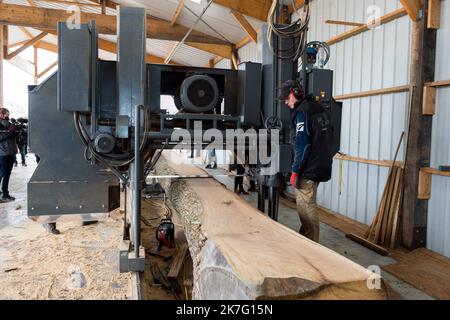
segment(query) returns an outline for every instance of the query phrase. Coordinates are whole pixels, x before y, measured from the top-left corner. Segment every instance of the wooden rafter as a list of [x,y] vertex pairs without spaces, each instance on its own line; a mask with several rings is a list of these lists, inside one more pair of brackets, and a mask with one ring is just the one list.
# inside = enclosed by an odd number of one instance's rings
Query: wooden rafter
[[[248,44],[252,42],[252,37],[251,39],[248,35],[243,38],[237,43],[235,45],[236,50],[238,50]],[[213,60],[215,65],[225,58],[227,58],[218,54]],[[227,59],[231,59],[231,55],[230,53],[230,58]],[[257,32],[259,32],[258,30]]]
[[257,37],[258,39],[257,33],[256,31],[244,16],[240,13],[235,10],[233,10],[230,12],[243,29],[252,40],[256,43],[257,43]]
[[179,0],[179,2],[177,6],[176,10],[171,20],[171,26],[173,26],[175,25],[178,18],[181,12],[184,5],[184,1],[186,0]]
[[247,16],[255,18],[262,21],[266,21],[272,2],[271,0],[244,0],[246,1],[238,0],[214,0],[214,3],[218,4],[225,7],[229,8]]
[[37,85],[38,83],[38,49],[35,45],[34,47],[34,84]]
[[52,69],[56,66],[58,65],[58,61],[55,61],[55,62],[48,66],[48,67],[38,74],[37,73],[37,78],[41,78],[43,76]]
[[179,45],[179,42],[176,42],[173,46],[171,50],[169,52],[164,60],[164,64],[169,64],[171,60],[175,50],[176,50]]
[[289,12],[292,14],[295,10],[296,8],[297,10],[302,7],[304,6],[304,2],[306,1],[302,0],[295,0],[294,5],[295,3],[295,9],[294,8],[292,5],[289,5]]
[[31,46],[32,46],[38,42],[45,37],[48,33],[46,32],[41,32],[39,35],[33,38],[28,41],[23,45],[19,48],[5,56],[5,60],[6,58],[8,60],[13,58]]
[[[65,21],[70,17],[70,13],[62,10],[25,6],[5,4],[0,4],[0,24],[34,27],[40,29],[56,29],[58,21]],[[147,36],[150,38],[165,40],[180,41],[189,29],[179,25],[171,26],[169,21],[147,18]],[[96,25],[100,34],[116,34],[116,17],[109,15],[94,14],[82,12],[80,17],[82,23],[86,23],[92,20],[96,20]],[[193,31],[187,41],[199,43],[207,43],[225,45],[230,45],[225,41],[197,31]]]
[[423,0],[400,0],[400,1],[410,17],[413,21],[417,21],[419,15],[419,11],[423,8]]
[[[27,0],[31,5],[36,6],[36,2],[56,3],[58,4],[73,5],[91,7],[101,7],[101,4],[95,3],[88,3],[75,1],[59,0]],[[34,3],[32,5],[30,2]]]

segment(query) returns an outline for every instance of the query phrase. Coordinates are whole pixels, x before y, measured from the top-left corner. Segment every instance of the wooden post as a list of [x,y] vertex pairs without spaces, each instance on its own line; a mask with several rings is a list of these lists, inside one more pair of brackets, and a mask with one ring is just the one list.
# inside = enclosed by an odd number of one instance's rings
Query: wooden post
[[37,85],[38,83],[38,49],[35,45],[33,48],[34,48],[34,84]]
[[430,167],[431,140],[432,126],[432,116],[427,115],[423,115],[423,87],[426,82],[432,82],[434,78],[435,68],[436,44],[436,29],[427,29],[427,18],[428,8],[424,6],[422,15],[418,17],[417,21],[413,22],[411,63],[410,70],[410,82],[414,89],[412,96],[410,115],[409,130],[406,155],[404,193],[404,198],[402,212],[402,227],[403,245],[410,250],[426,246],[427,230],[427,218],[428,204],[427,200],[419,199],[419,177],[420,167]]

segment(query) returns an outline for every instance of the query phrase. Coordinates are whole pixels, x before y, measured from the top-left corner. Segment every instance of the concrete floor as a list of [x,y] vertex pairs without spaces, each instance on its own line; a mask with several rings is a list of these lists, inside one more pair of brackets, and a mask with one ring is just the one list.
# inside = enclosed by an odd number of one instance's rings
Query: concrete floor
[[[382,266],[396,263],[397,261],[389,257],[384,257],[365,247],[345,237],[345,234],[321,222],[320,227],[320,244],[333,250],[366,268],[370,266]],[[416,300],[432,300],[434,299],[422,291],[415,288],[386,272],[381,269],[381,275],[384,280],[399,296],[394,297],[397,299]],[[300,228],[301,224],[296,210],[280,204],[279,213],[279,223],[284,225],[297,232]],[[216,179],[228,187],[232,191],[234,188],[234,183],[232,178],[222,176]],[[257,193],[251,193],[249,196],[243,195],[242,197],[248,201],[253,206],[257,209]],[[225,170],[217,169],[219,170],[207,170],[211,175],[221,175],[226,174]]]
[[58,222],[57,226],[62,234],[56,236],[48,234],[40,224],[27,218],[27,183],[36,167],[34,155],[27,155],[28,167],[19,166],[13,169],[10,184],[10,192],[12,196],[16,197],[16,201],[5,204],[0,204],[0,300],[7,299],[66,299],[70,300],[85,299],[127,299],[131,297],[129,286],[130,274],[119,274],[118,257],[118,246],[121,239],[122,227],[121,216],[119,212],[115,211],[95,225],[82,227],[79,221],[65,222]]
[[[122,299],[127,298],[128,293],[125,287],[129,280],[117,271],[117,246],[115,242],[116,234],[121,235],[121,225],[120,218],[101,221],[98,225],[81,228],[78,224],[61,223],[60,227],[63,234],[55,237],[46,234],[41,225],[28,219],[26,215],[26,184],[35,167],[34,156],[28,155],[30,166],[14,168],[10,188],[11,194],[17,198],[15,202],[0,205],[0,299],[62,299],[104,298]],[[376,265],[380,266],[395,263],[394,259],[382,256],[346,238],[344,234],[324,224],[321,224],[321,244],[333,250],[365,267]],[[432,299],[431,297],[387,273],[382,270],[382,275],[386,283],[390,286],[404,299]],[[72,264],[79,265],[86,275],[87,283],[85,289],[72,291],[66,288],[64,281],[69,277],[67,268]],[[300,230],[300,222],[296,211],[280,204],[279,222],[296,231]],[[253,206],[257,207],[257,194],[253,193],[248,196],[242,196]],[[232,190],[234,186],[231,178],[223,178],[217,179]],[[210,170],[211,174],[226,174],[225,170]],[[96,291],[96,296],[89,295],[88,291]],[[18,270],[7,271],[14,268]]]

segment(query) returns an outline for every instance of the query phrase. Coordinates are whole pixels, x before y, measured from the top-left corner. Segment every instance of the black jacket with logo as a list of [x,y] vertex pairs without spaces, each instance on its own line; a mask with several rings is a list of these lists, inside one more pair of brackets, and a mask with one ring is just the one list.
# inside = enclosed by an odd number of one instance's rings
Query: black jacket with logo
[[330,112],[317,102],[309,100],[304,100],[299,102],[292,116],[292,122],[294,130],[292,130],[292,141],[295,151],[295,156],[291,171],[299,174],[306,179],[318,182],[325,182],[331,179],[333,155],[332,147],[333,137],[333,131]]

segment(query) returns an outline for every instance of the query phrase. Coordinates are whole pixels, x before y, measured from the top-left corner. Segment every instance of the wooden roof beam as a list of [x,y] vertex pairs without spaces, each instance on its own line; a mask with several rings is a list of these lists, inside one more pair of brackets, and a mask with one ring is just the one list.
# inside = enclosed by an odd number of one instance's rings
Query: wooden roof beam
[[46,32],[41,32],[39,35],[29,40],[23,45],[19,48],[5,56],[5,59],[9,60],[20,54],[22,52],[31,46],[32,46],[38,42],[45,37],[48,33]]
[[240,13],[235,10],[233,10],[230,12],[243,29],[252,40],[256,43],[257,43],[257,40],[258,36],[256,31],[244,16]]
[[39,79],[56,66],[58,65],[58,61],[55,61],[55,62],[48,66],[48,67],[38,74],[37,73],[37,78]]
[[179,0],[179,2],[177,6],[176,10],[171,20],[171,26],[173,26],[175,25],[178,18],[183,8],[185,0]]
[[271,0],[244,0],[246,1],[238,0],[214,0],[214,3],[236,11],[247,16],[255,18],[262,21],[266,21],[272,2]]
[[305,2],[304,0],[295,0],[294,5],[295,3],[295,8],[291,5],[288,6],[289,10],[289,13],[293,14],[296,8],[297,10],[304,6]]
[[[0,3],[0,24],[23,26],[32,27],[40,29],[56,29],[58,22],[67,20],[71,14],[63,10],[51,9],[16,5],[4,4]],[[155,39],[165,40],[180,41],[189,29],[178,24],[172,27],[168,21],[149,18],[147,20],[147,37]],[[116,29],[116,16],[86,13],[82,11],[81,16],[81,22],[86,23],[95,20],[100,34],[117,34]],[[229,43],[221,39],[216,38],[197,31],[193,31],[187,40],[191,42],[200,43],[206,43],[224,45],[229,45]]]

